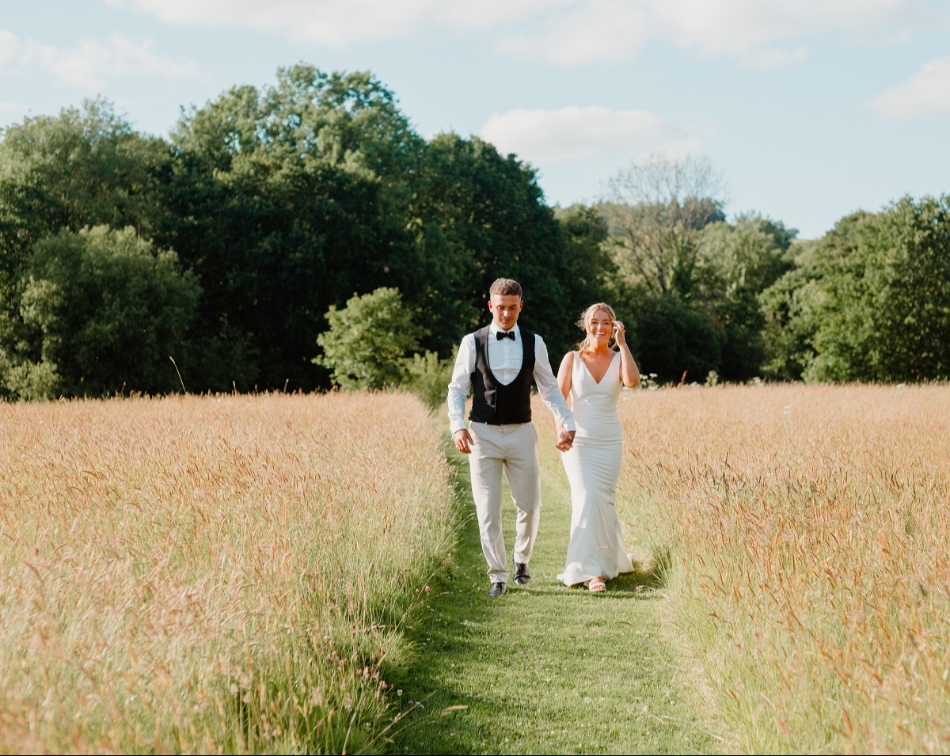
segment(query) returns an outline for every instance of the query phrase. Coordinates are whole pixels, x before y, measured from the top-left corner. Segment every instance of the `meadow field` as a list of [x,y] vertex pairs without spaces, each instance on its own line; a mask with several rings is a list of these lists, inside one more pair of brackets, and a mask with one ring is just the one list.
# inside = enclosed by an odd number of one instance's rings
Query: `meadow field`
[[[546,494],[535,582],[498,603],[489,600],[468,499],[454,490],[443,416],[433,418],[414,397],[400,394],[265,395],[0,404],[0,752],[386,752],[438,747],[438,752],[615,751],[623,743],[672,752],[945,752],[950,750],[950,512],[950,386],[850,386],[757,385],[624,391],[620,402],[626,450],[617,501],[626,538],[641,570],[600,596],[564,589],[554,579],[566,546],[569,499],[546,410],[536,402]],[[521,701],[525,680],[535,680],[530,732]],[[532,643],[512,654],[513,627]],[[603,683],[605,692],[594,709],[584,704]],[[406,700],[430,695],[428,710]]]
[[422,405],[410,395],[273,395],[0,404],[0,752],[379,752],[394,717],[385,682],[387,665],[406,664],[411,651],[400,626],[454,537],[453,493],[439,431]]
[[761,385],[740,387],[700,387],[624,392],[621,408],[625,431],[625,456],[619,503],[629,542],[647,546],[658,560],[668,562],[669,624],[689,664],[700,670],[696,682],[723,721],[735,749],[744,752],[860,753],[879,752],[948,752],[950,741],[950,386],[848,386]]

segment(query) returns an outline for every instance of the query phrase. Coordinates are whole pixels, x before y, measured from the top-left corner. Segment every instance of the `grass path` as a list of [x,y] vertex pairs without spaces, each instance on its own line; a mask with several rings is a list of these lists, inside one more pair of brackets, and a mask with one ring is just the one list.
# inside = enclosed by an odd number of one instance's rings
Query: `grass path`
[[[412,669],[391,671],[390,678],[400,690],[406,715],[396,726],[389,753],[702,753],[715,751],[718,743],[701,729],[701,711],[663,641],[659,605],[664,599],[656,589],[659,578],[647,572],[624,576],[610,583],[607,594],[594,595],[583,589],[567,589],[555,580],[566,552],[570,519],[569,487],[555,448],[542,440],[543,506],[539,536],[531,564],[534,582],[527,588],[513,587],[505,598],[490,599],[465,459],[452,449],[449,459],[458,467],[457,491],[466,518],[451,562],[430,585],[435,594],[422,616],[414,619],[412,631],[421,651]],[[514,529],[514,506],[505,499],[505,534],[510,555]]]

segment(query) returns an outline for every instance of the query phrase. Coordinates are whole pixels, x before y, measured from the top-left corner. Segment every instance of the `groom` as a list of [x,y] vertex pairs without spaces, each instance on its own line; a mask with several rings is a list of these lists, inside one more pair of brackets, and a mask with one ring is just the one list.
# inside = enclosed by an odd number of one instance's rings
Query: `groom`
[[[492,324],[464,337],[461,343],[447,397],[451,432],[457,449],[469,456],[472,487],[480,530],[482,549],[489,566],[490,596],[498,597],[506,594],[509,575],[501,518],[502,502],[502,470],[506,472],[517,514],[514,560],[514,582],[526,586],[532,577],[528,566],[538,528],[541,500],[540,471],[537,448],[537,435],[531,420],[531,383],[535,383],[542,399],[565,430],[560,433],[556,446],[561,451],[570,450],[575,433],[573,417],[565,402],[551,368],[545,344],[542,338],[516,326],[523,304],[521,285],[511,279],[499,278],[491,285],[488,307],[492,314]],[[469,391],[473,389],[473,405],[469,415],[472,427],[466,428],[464,410]]]

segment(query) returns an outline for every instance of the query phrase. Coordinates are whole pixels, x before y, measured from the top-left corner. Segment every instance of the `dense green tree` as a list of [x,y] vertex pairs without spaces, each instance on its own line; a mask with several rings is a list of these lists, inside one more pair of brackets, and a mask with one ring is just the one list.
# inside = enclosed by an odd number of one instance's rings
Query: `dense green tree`
[[394,288],[382,287],[369,294],[351,297],[341,310],[332,304],[325,316],[329,324],[329,330],[319,335],[317,341],[323,352],[313,360],[330,370],[332,380],[345,390],[364,389],[375,390],[398,387],[407,381],[407,362],[419,347],[419,340],[425,333],[411,309],[404,305],[400,292]]
[[722,346],[720,330],[712,319],[704,313],[691,309],[672,295],[645,295],[634,304],[636,327],[635,355],[641,372],[647,374],[655,373],[659,382],[705,382],[711,373],[719,370]]
[[919,199],[904,198],[877,214],[861,212],[844,218],[824,237],[804,263],[765,292],[762,298],[770,319],[774,366],[801,367],[801,377],[811,381],[913,381],[950,378],[950,197]]
[[[555,213],[567,245],[566,256],[572,288],[572,302],[575,306],[572,316],[575,321],[586,307],[595,302],[607,300],[614,296],[616,289],[617,269],[612,260],[605,244],[608,237],[607,224],[596,208],[577,204],[562,209],[556,208]],[[574,338],[578,339],[584,334],[574,331]]]
[[693,287],[690,302],[693,307],[709,315],[722,330],[722,359],[718,371],[720,378],[730,381],[744,381],[761,374],[766,355],[762,331],[766,323],[758,296],[791,267],[789,251],[795,232],[785,229],[784,225],[753,215],[739,217],[734,224],[719,222],[706,226],[699,235]]
[[26,117],[22,123],[7,127],[0,142],[0,205],[7,217],[19,219],[27,230],[40,231],[76,230],[89,225],[134,226],[140,232],[147,232],[144,226],[156,213],[150,193],[156,186],[156,170],[168,162],[168,149],[163,140],[143,136],[132,129],[129,123],[115,113],[109,101],[85,100],[81,108],[65,108],[56,116]]
[[817,324],[817,313],[823,294],[818,284],[821,274],[819,266],[815,264],[815,251],[821,242],[809,241],[796,243],[793,267],[758,296],[764,323],[761,332],[766,352],[766,360],[763,366],[765,377],[782,380],[801,380],[805,370],[814,358],[813,341]]
[[939,198],[927,197],[917,201],[906,198],[894,204],[882,216],[882,225],[870,264],[876,263],[883,271],[881,288],[872,304],[879,335],[873,343],[881,369],[881,378],[888,380],[922,380],[950,378],[950,195]]
[[598,220],[580,211],[567,214],[575,220],[560,225],[545,202],[533,169],[512,155],[503,158],[492,145],[476,137],[466,140],[454,134],[439,134],[427,146],[413,207],[420,239],[420,246],[442,261],[433,271],[426,310],[439,314],[440,328],[434,328],[426,346],[444,355],[452,352],[463,333],[487,322],[488,288],[497,277],[511,277],[523,285],[525,306],[520,323],[543,336],[553,356],[570,348],[577,335],[572,323],[582,308],[600,297],[607,258],[591,240],[601,233]]
[[927,198],[918,203],[906,197],[878,215],[868,214],[839,223],[826,239],[817,327],[812,343],[816,355],[803,374],[806,380],[835,380],[895,381],[950,377],[950,216],[947,199]]
[[150,236],[161,211],[155,200],[155,192],[169,159],[168,145],[160,139],[140,135],[103,100],[86,100],[80,108],[65,108],[56,116],[29,117],[5,129],[0,142],[0,298],[12,305],[10,285],[22,272],[22,267],[33,245],[43,237],[66,229],[77,231],[85,226],[108,225],[119,228],[133,225],[141,235]]
[[185,340],[199,295],[199,287],[190,273],[182,273],[174,251],[155,252],[151,244],[138,238],[134,228],[117,231],[102,226],[77,232],[66,230],[37,242],[28,261],[20,304],[21,325],[12,349],[9,340],[0,351],[3,386],[8,393],[18,398],[39,398],[59,396],[103,396],[126,390],[160,394],[180,388],[180,378],[170,357],[187,362],[188,347]]
[[259,90],[251,86],[236,86],[202,108],[193,108],[184,115],[172,138],[177,150],[226,173],[241,172],[241,162],[265,152],[270,161],[282,167],[297,166],[308,168],[332,166],[392,185],[403,183],[416,164],[424,143],[398,108],[393,94],[368,72],[326,73],[308,65],[301,64],[278,70],[276,84]]
[[201,367],[208,388],[271,388],[312,389],[324,383],[327,375],[311,362],[316,336],[327,327],[323,315],[330,305],[341,305],[350,295],[389,285],[412,291],[419,273],[405,209],[410,197],[406,184],[424,144],[397,109],[392,94],[368,74],[324,74],[307,65],[280,70],[274,87],[238,87],[185,116],[172,136],[175,160],[164,198],[169,218],[157,239],[174,248],[199,277],[204,291],[196,339],[209,346],[202,352],[214,358]]

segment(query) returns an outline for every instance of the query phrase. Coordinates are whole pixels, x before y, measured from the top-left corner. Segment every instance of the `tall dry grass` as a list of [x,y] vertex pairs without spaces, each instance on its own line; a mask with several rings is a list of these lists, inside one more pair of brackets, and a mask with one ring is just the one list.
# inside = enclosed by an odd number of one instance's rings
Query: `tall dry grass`
[[625,464],[621,479],[622,515],[632,533],[647,533],[659,552],[669,548],[673,563],[671,590],[680,626],[700,663],[740,749],[749,752],[947,752],[950,743],[950,387],[839,387],[757,386],[627,392],[620,409],[625,429]]
[[378,750],[389,721],[381,658],[401,659],[407,653],[398,625],[451,536],[451,491],[439,433],[419,401],[404,395],[332,395],[316,397],[264,396],[0,405],[0,751],[241,752]]

